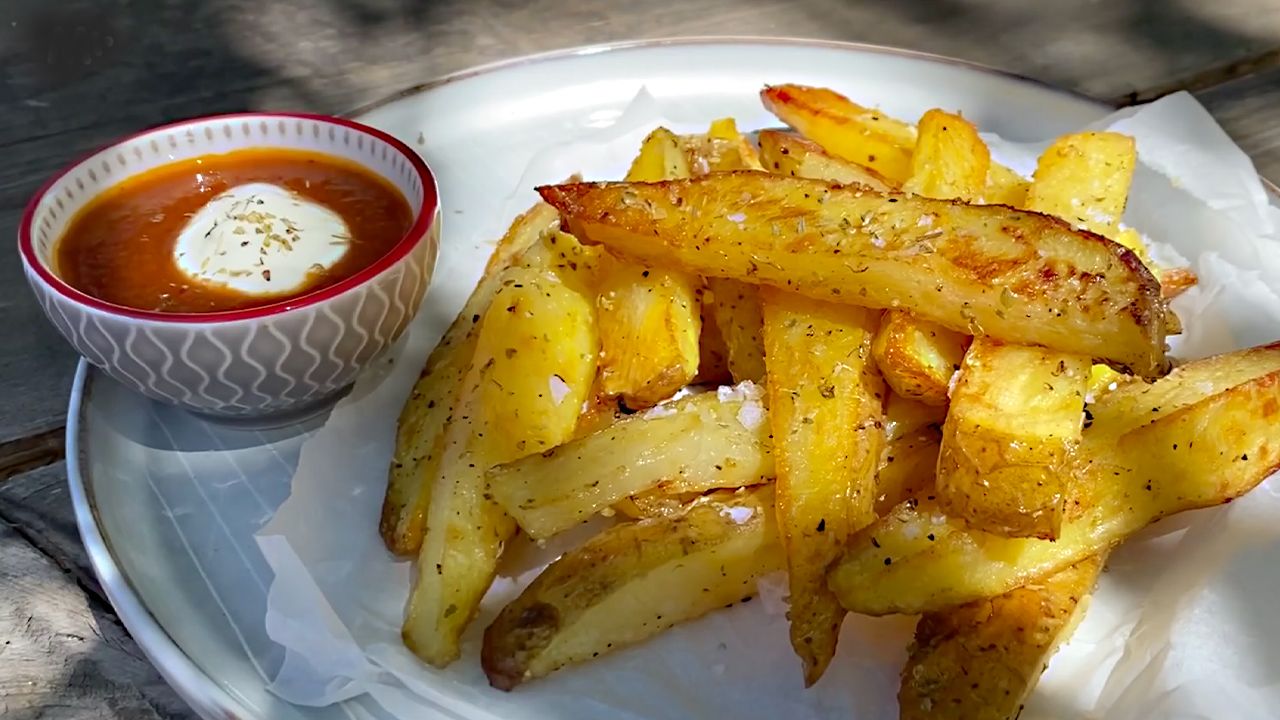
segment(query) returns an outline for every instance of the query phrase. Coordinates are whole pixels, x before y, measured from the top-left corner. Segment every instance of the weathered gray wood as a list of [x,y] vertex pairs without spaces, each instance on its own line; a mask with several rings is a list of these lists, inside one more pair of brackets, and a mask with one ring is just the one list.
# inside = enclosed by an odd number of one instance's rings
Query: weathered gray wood
[[[106,598],[99,586],[81,542],[70,499],[65,462],[59,461],[44,467],[14,476],[0,483],[0,521],[19,530],[23,536],[34,548],[47,556],[97,599],[106,602]],[[0,608],[4,607],[5,589],[0,586]]]
[[32,546],[10,525],[0,522],[0,716],[17,720],[106,720],[187,719],[195,716],[158,675],[109,610],[83,592],[74,579]]
[[1254,75],[1227,83],[1197,94],[1200,99],[1238,143],[1253,159],[1260,174],[1274,182],[1280,182],[1280,122],[1276,122],[1280,114],[1280,68],[1273,68]]
[[[441,74],[507,57],[580,44],[672,35],[767,34],[871,42],[934,52],[998,66],[1103,97],[1120,97],[1146,87],[1172,88],[1206,71],[1280,47],[1280,5],[1270,0],[1232,0],[1216,3],[1072,0],[1029,4],[1018,0],[944,1],[884,3],[867,0],[592,0],[247,0],[140,2],[124,0],[8,0],[0,5],[0,162],[0,236],[12,236],[22,204],[46,176],[76,156],[125,132],[180,117],[254,107],[340,112]],[[29,299],[10,242],[0,247],[0,445],[60,425],[74,358]]]

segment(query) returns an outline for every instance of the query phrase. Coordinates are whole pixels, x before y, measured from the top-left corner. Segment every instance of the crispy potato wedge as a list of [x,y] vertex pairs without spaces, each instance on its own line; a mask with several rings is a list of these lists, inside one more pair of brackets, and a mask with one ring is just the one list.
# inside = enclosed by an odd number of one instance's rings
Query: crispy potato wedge
[[[600,362],[603,389],[608,394],[622,397],[629,407],[637,409],[654,405],[688,384],[697,374],[700,360],[701,306],[699,299],[700,282],[697,277],[674,269],[653,268],[604,258],[600,267],[598,313],[602,354]],[[627,176],[632,182],[650,182],[664,179],[689,177],[687,158],[678,138],[665,128],[658,128],[647,137]]]
[[772,173],[794,177],[818,179],[843,184],[858,184],[880,192],[899,190],[900,184],[891,181],[870,168],[829,155],[816,143],[793,133],[771,130],[759,131],[760,158],[765,169]]
[[760,161],[756,151],[747,138],[738,131],[735,120],[730,117],[714,120],[705,134],[680,136],[681,145],[685,152],[691,176],[697,177],[713,172],[737,170],[762,170]]
[[946,408],[928,405],[906,398],[890,390],[885,401],[884,419],[886,440],[891,443],[925,428],[931,427],[940,431],[946,416]]
[[1040,157],[1026,205],[1028,209],[1062,218],[1073,225],[1107,237],[1115,237],[1125,208],[1137,158],[1136,145],[1131,137],[1111,132],[1087,132],[1061,136],[1050,145]]
[[665,127],[658,127],[647,136],[642,143],[641,147],[626,176],[627,180],[634,182],[651,182],[660,180],[690,177],[690,171],[687,156],[678,137]]
[[519,264],[500,275],[499,289],[482,318],[475,353],[445,432],[442,456],[436,473],[422,545],[417,560],[417,573],[402,633],[406,646],[425,662],[441,668],[459,657],[459,639],[491,583],[502,546],[516,528],[513,521],[486,495],[484,473],[488,468],[569,439],[575,433],[579,411],[593,384],[598,347],[594,328],[594,301],[588,285],[594,249],[583,248],[570,236],[559,233],[533,246],[520,257]]
[[873,344],[873,356],[887,383],[898,395],[929,405],[946,407],[951,379],[958,370],[971,339],[968,335],[947,329],[935,323],[922,320],[905,311],[887,310]]
[[500,277],[524,251],[556,231],[559,226],[559,213],[546,203],[540,203],[517,218],[495,248],[481,279],[457,317],[430,355],[420,376],[404,405],[398,423],[396,443],[379,525],[380,533],[388,550],[397,555],[412,556],[421,546],[432,485],[440,462],[447,420],[453,413],[464,376],[472,360],[479,331],[479,319],[486,311],[500,286]]
[[889,440],[882,451],[876,478],[876,495],[874,503],[874,511],[877,517],[885,515],[898,505],[912,498],[928,500],[933,493],[941,434],[936,428],[926,426],[915,430],[909,434]]
[[630,496],[655,488],[670,493],[741,487],[766,482],[775,475],[768,421],[761,390],[749,382],[735,387],[695,395],[629,417],[588,436],[575,439],[539,455],[532,455],[488,471],[489,493],[533,539],[545,539],[585,521],[598,512]]
[[759,296],[756,286],[746,283],[720,278],[708,278],[707,286],[714,298],[713,310],[715,322],[723,338],[727,349],[729,370],[736,383],[746,380],[757,382],[763,380],[765,374],[764,349],[762,334],[762,320]]
[[755,595],[757,579],[782,567],[782,556],[772,513],[772,485],[749,490],[716,493],[696,502],[679,515],[617,525],[553,562],[485,630],[481,662],[491,685],[504,691],[570,664],[578,663],[645,640],[675,625]]
[[1103,558],[1094,555],[1054,574],[994,598],[979,600],[945,611],[924,614],[919,620],[907,663],[902,672],[899,698],[900,720],[1015,720],[1057,648],[1068,639],[1084,612],[1103,565]]
[[959,115],[932,108],[922,116],[917,126],[918,138],[912,158],[910,175],[902,187],[905,192],[941,199],[960,199],[968,201],[982,197],[986,188],[990,164],[990,152],[985,142],[980,138],[976,127]]
[[980,201],[985,204],[998,204],[1016,208],[1025,207],[1026,200],[1030,187],[1030,182],[1020,176],[1012,170],[1002,165],[992,162],[989,168],[986,184]]
[[1161,268],[1156,271],[1161,284],[1162,295],[1166,300],[1170,300],[1180,295],[1198,284],[1198,277],[1194,271],[1186,266],[1178,268]]
[[932,503],[910,500],[854,537],[844,558],[832,567],[828,582],[849,611],[875,615],[928,612],[1000,594],[1107,550],[1153,522],[1179,512],[1226,503],[1246,493],[1280,467],[1280,401],[1280,343],[1190,363],[1153,384],[1132,383],[1116,389],[1093,406],[1094,423],[1083,435],[1080,455],[1090,461],[1080,469],[1069,511],[1056,541],[998,536],[966,528],[962,520],[947,517]]
[[1005,345],[978,337],[966,353],[951,396],[937,469],[937,497],[946,514],[965,520],[972,528],[1017,537],[1056,538],[1063,516],[1066,485],[1082,431],[1084,398],[1090,375],[1090,360],[1084,356],[1064,354],[1034,346]]
[[646,184],[606,183],[545,186],[539,189],[545,199],[560,210],[576,234],[622,255],[691,272],[776,286],[812,297],[881,308],[902,308],[956,331],[982,333],[1011,343],[1035,344],[1106,360],[1148,377],[1164,372],[1164,307],[1155,278],[1131,252],[1099,236],[1071,229],[1057,219],[997,206],[975,206],[916,197],[876,194],[864,189],[760,173],[723,173],[699,179]]
[[910,176],[912,153],[916,144],[916,128],[887,116],[878,110],[864,107],[829,89],[787,84],[767,87],[761,91],[761,99],[765,107],[785,123],[819,144],[831,155],[871,168],[898,186]]
[[839,555],[849,535],[874,520],[875,477],[884,440],[882,414],[885,386],[871,359],[870,344],[880,317],[876,311],[819,301],[771,288],[761,289],[770,420],[775,443],[778,522],[787,556],[790,592],[790,627],[793,648],[803,661],[806,686],[818,681],[833,657],[845,612],[826,585],[826,569]]

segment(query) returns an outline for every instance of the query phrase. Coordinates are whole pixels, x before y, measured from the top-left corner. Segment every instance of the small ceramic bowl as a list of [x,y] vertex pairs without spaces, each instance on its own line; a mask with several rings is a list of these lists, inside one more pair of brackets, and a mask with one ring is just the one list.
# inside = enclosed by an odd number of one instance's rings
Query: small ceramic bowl
[[[47,316],[83,357],[120,382],[152,398],[204,414],[226,418],[261,419],[297,414],[320,405],[351,384],[362,370],[396,341],[418,310],[434,267],[439,243],[437,187],[425,162],[408,146],[385,133],[345,119],[299,114],[247,113],[190,120],[146,131],[105,148],[56,175],[28,204],[19,229],[19,247],[28,280]],[[104,302],[68,286],[53,270],[53,247],[75,213],[102,191],[142,172],[176,161],[242,149],[263,147],[309,150],[351,160],[389,181],[410,202],[415,221],[404,237],[381,259],[344,281],[286,301],[240,311],[184,314],[143,311]]]

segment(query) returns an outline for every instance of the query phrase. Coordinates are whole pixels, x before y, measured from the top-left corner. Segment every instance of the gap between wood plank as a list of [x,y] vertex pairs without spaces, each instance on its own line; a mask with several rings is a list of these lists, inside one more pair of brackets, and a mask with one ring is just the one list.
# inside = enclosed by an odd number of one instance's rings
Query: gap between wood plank
[[1149,102],[1179,91],[1198,92],[1272,68],[1280,65],[1280,48],[1274,48],[1253,56],[1210,68],[1173,82],[1127,93],[1107,100],[1112,105],[1123,107]]
[[39,433],[0,444],[0,482],[22,473],[43,467],[63,459],[65,452],[65,426],[59,426]]

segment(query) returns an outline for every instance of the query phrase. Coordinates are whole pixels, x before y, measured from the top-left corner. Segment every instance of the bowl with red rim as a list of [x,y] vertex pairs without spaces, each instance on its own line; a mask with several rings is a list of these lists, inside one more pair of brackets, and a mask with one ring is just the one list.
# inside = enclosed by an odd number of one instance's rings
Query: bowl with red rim
[[[119,382],[154,399],[199,413],[229,419],[261,420],[290,417],[322,406],[352,384],[359,374],[395,343],[417,312],[431,278],[439,247],[438,194],[433,176],[423,159],[404,143],[376,129],[342,118],[286,113],[247,113],[192,119],[148,130],[101,149],[58,173],[30,200],[19,227],[19,249],[28,281],[50,321],[84,358]],[[287,299],[242,309],[207,312],[172,312],[138,309],[106,301],[75,288],[58,273],[54,250],[77,214],[107,190],[149,171],[177,162],[249,149],[304,151],[337,158],[384,180],[406,200],[413,215],[406,233],[368,265],[341,280]]]

